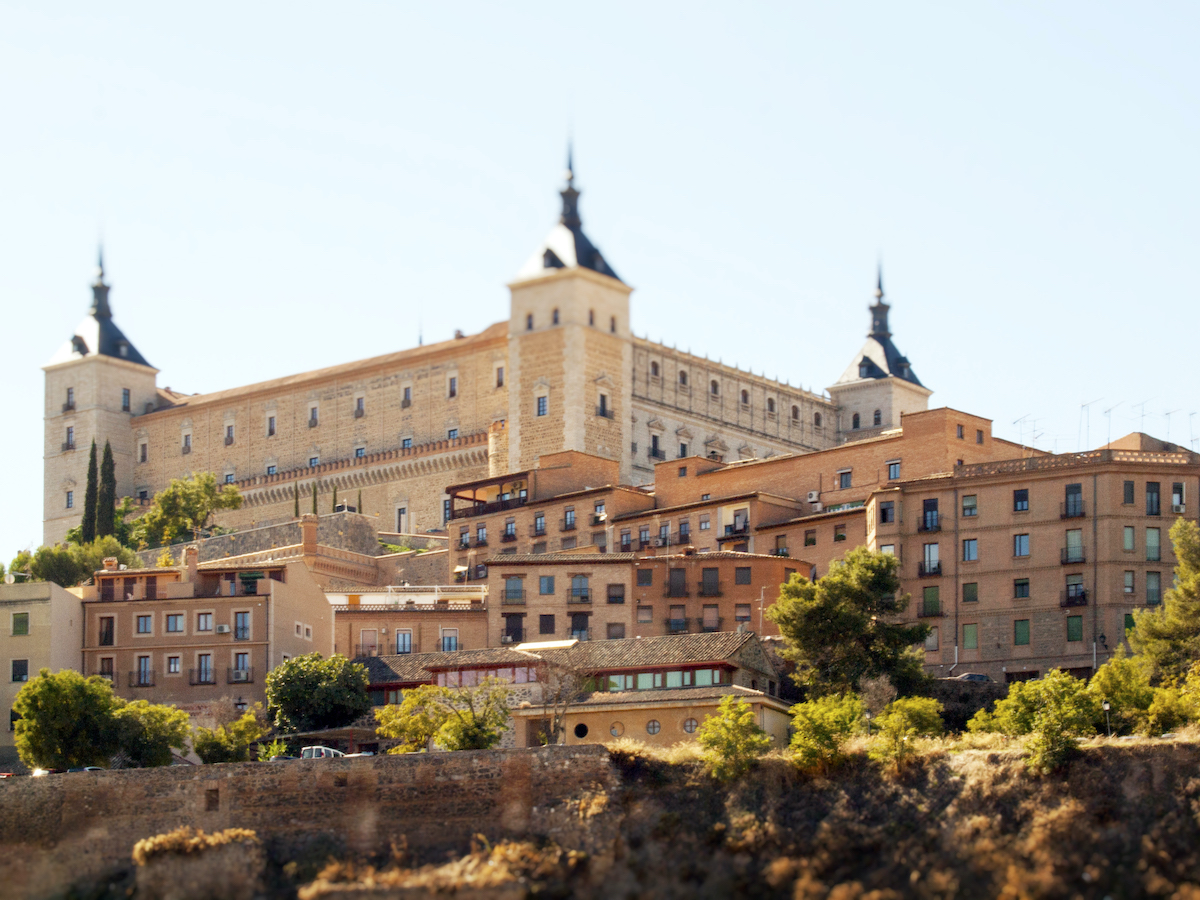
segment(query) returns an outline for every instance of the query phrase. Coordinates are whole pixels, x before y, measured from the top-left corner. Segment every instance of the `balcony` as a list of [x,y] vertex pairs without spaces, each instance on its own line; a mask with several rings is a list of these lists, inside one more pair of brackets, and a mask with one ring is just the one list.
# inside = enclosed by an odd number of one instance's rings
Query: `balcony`
[[622,541],[619,545],[619,552],[626,553],[633,552],[633,545],[631,541]]
[[692,596],[685,583],[672,585],[668,584],[664,588],[663,596],[667,598],[686,598]]
[[508,543],[517,541],[517,536],[515,532],[509,532],[507,531],[502,533],[501,538],[501,543]]
[[76,448],[75,442],[73,441],[66,441],[62,443],[61,448],[62,452],[74,451]]
[[607,518],[605,513],[601,512],[602,513],[594,514],[591,518],[591,525],[596,526],[605,524]]
[[484,547],[488,546],[488,542],[486,536],[480,537],[477,536],[474,540],[470,542],[472,547]]
[[789,548],[785,547],[776,547],[774,553],[774,555],[783,557],[787,557],[789,554]]
[[638,551],[644,550],[650,547],[650,541],[647,537],[647,539],[639,539],[638,544]]
[[710,620],[702,624],[701,629],[702,633],[710,633],[719,632],[721,629],[722,618],[718,617],[715,621]]
[[936,577],[942,574],[940,561],[932,562],[923,561],[918,563],[918,577]]
[[192,686],[205,685],[216,685],[216,681],[215,672],[211,669],[205,669],[189,669],[189,683]]
[[1069,588],[1060,594],[1060,607],[1066,608],[1073,607],[1079,607],[1088,605],[1088,592],[1083,589],[1075,589]]
[[456,519],[477,517],[520,507],[526,505],[527,497],[516,497],[486,503],[477,501],[472,506],[460,509],[451,509],[450,520]]
[[1071,500],[1060,504],[1060,519],[1080,518],[1085,516],[1085,505],[1083,500],[1080,498]]
[[67,401],[62,404],[62,412],[65,413],[76,410],[76,406],[74,401]]
[[354,419],[362,418],[365,414],[365,409],[362,407],[356,407],[354,411]]
[[597,406],[595,413],[597,417],[602,417],[610,420],[615,419],[615,411],[611,408],[601,406]]
[[923,514],[917,521],[917,531],[921,533],[941,532],[940,518],[937,512]]
[[568,599],[568,604],[590,604],[592,601],[591,594],[589,589],[572,589]]
[[671,537],[671,542],[676,545],[685,545],[691,542],[691,538],[690,531],[681,531]]
[[181,455],[189,455],[192,451],[192,447],[190,443],[184,443],[181,448]]
[[246,668],[229,668],[227,671],[227,684],[254,683],[254,671],[252,667]]
[[411,398],[403,398],[400,405],[402,409],[411,407],[412,403]]
[[698,595],[702,597],[716,597],[723,596],[722,586],[722,582],[718,581],[711,581],[705,582],[703,581],[698,584]]
[[586,629],[573,629],[570,634],[572,639],[583,642],[590,640],[590,630]]
[[101,671],[92,673],[92,677],[98,677],[106,679],[111,683],[115,683],[115,677],[113,671]]
[[943,612],[940,601],[923,601],[919,607],[917,612],[918,618],[931,618],[944,617],[945,613]]
[[460,538],[456,546],[456,549],[461,550],[466,550],[470,548],[471,543],[470,538],[465,536]]
[[531,527],[529,532],[531,537],[541,537],[546,535],[546,529],[543,521],[542,525],[535,525]]
[[722,537],[737,537],[749,535],[750,527],[748,521],[741,521],[730,525],[726,525]]
[[375,643],[357,644],[356,643],[354,657],[374,657],[382,655],[387,652],[384,645],[374,642]]
[[309,419],[307,424],[309,428],[313,428],[318,427],[319,423],[319,419],[314,417]]
[[648,450],[648,457],[655,460],[665,460],[666,456],[665,451],[652,448]]
[[664,620],[669,634],[680,634],[688,632],[688,618],[679,618],[677,619],[670,619]]
[[1066,565],[1081,564],[1086,562],[1086,554],[1082,547],[1067,547],[1060,550],[1060,561],[1062,565]]
[[571,531],[576,530],[577,525],[576,521],[573,517],[572,519],[564,519],[560,526],[560,531]]
[[526,602],[526,592],[522,589],[505,589],[502,593],[502,605],[518,605],[523,606]]
[[156,686],[156,674],[155,670],[141,670],[128,673],[128,688],[147,688]]
[[654,546],[658,548],[664,548],[669,547],[671,542],[669,535],[660,535],[654,539]]
[[225,435],[224,442],[225,446],[230,446],[234,444],[234,435]]

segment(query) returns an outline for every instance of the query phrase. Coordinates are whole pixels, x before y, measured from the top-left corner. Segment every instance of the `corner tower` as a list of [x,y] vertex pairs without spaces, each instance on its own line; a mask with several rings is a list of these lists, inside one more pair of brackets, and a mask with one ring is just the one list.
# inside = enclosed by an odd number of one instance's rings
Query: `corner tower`
[[631,288],[625,284],[582,230],[571,157],[569,152],[560,220],[509,285],[511,296],[509,335],[509,419],[507,423],[510,469],[530,469],[542,455],[563,450],[576,450],[621,461],[620,476],[623,483],[630,479],[631,389],[632,344],[629,319]]
[[156,370],[151,366],[113,321],[101,252],[92,289],[92,307],[73,333],[45,366],[43,544],[59,542],[81,519],[90,445],[94,439],[100,454],[107,439],[114,454],[118,498],[132,494],[136,462],[132,416],[157,407]]
[[837,428],[840,442],[858,440],[898,426],[902,415],[927,410],[931,391],[920,382],[907,358],[900,352],[891,339],[888,317],[890,306],[884,302],[881,268],[877,275],[875,302],[870,308],[872,323],[867,340],[851,364],[828,390],[838,410]]

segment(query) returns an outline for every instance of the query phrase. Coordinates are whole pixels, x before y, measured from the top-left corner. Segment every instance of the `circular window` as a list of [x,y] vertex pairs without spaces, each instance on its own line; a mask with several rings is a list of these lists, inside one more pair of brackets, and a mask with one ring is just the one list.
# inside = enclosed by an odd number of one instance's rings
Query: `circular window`
[[588,734],[589,730],[587,724],[579,723],[574,728],[574,734],[576,738],[585,738]]
[[683,729],[686,733],[691,734],[695,732],[698,726],[698,721],[694,718],[687,718],[683,724]]
[[624,731],[623,723],[619,722],[614,722],[610,727],[610,734],[614,737],[619,737],[623,735]]
[[661,725],[659,721],[653,719],[647,722],[646,729],[647,733],[654,735],[659,733],[661,729]]

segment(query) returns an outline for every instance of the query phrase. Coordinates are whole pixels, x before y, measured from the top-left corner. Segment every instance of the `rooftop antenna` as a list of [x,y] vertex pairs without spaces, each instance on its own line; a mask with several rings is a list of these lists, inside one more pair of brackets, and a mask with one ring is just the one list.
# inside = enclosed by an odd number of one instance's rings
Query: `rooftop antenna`
[[[1090,406],[1104,398],[1096,398],[1098,399],[1081,404],[1081,420],[1080,424],[1082,432],[1083,420],[1086,415],[1087,421],[1087,442],[1080,450],[1091,449],[1090,428]],[[1077,447],[1079,442],[1077,439]]]
[[1132,404],[1136,407],[1140,408],[1139,432],[1144,433],[1144,428],[1145,406],[1149,401],[1144,401],[1139,404]]
[[1025,419],[1029,418],[1030,414],[1025,414],[1013,422],[1013,424],[1019,426],[1019,442],[1023,451],[1025,448],[1025,443],[1023,438],[1024,430],[1023,423]]
[[423,346],[423,320],[419,316],[418,333],[418,346]]
[[1192,423],[1192,419],[1196,416],[1196,412],[1191,412],[1188,417],[1189,437],[1189,446],[1195,449],[1196,440],[1193,436]]
[[1174,413],[1182,411],[1179,409],[1175,409],[1177,410],[1169,411],[1164,413],[1167,422],[1166,433],[1166,439],[1168,443],[1170,440],[1170,427],[1171,417]]
[[1104,415],[1108,418],[1108,435],[1106,443],[1106,448],[1111,448],[1111,412],[1121,405],[1121,401],[1118,402],[1104,411]]

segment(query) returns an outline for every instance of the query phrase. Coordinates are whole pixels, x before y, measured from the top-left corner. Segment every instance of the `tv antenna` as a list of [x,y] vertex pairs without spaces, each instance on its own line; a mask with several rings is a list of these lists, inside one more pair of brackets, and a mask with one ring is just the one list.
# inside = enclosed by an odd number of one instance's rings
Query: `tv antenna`
[[1108,434],[1106,444],[1106,448],[1111,448],[1111,412],[1121,405],[1121,401],[1118,402],[1104,411],[1104,415],[1108,418]]
[[[1104,398],[1096,398],[1098,399],[1081,404],[1080,429],[1081,433],[1080,437],[1082,437],[1083,423],[1085,416],[1087,420],[1087,443],[1078,449],[1084,450],[1090,449],[1091,445],[1090,432],[1090,406]],[[1079,439],[1077,439],[1077,448],[1080,442]]]
[[1168,443],[1170,440],[1170,433],[1171,417],[1174,413],[1182,411],[1179,409],[1168,411],[1164,413],[1167,422],[1166,429],[1166,439]]

